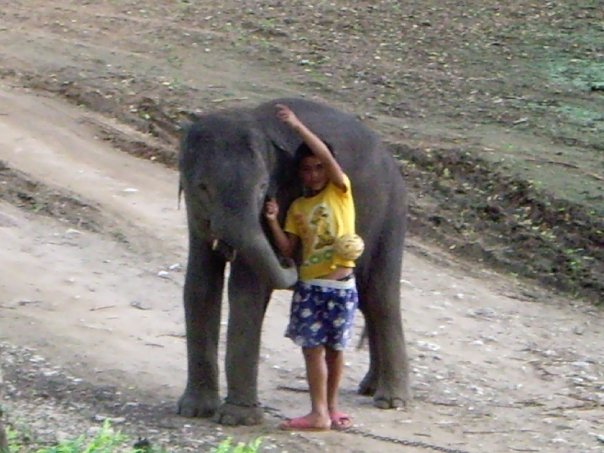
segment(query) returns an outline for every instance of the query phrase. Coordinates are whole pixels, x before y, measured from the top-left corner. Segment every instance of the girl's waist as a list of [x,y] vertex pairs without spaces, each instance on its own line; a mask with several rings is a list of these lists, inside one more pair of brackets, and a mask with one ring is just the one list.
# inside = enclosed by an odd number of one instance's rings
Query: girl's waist
[[341,280],[336,280],[330,279],[318,278],[306,280],[301,280],[299,283],[310,286],[317,286],[329,288],[344,289],[351,289],[355,288],[356,284],[354,274],[350,274],[350,275]]

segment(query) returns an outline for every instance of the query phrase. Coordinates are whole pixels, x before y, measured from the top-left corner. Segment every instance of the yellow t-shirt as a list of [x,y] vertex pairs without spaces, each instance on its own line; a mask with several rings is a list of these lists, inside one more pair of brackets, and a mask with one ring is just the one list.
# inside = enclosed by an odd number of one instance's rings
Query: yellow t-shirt
[[299,270],[300,280],[308,280],[327,275],[339,266],[348,267],[354,267],[354,261],[346,260],[340,258],[334,254],[333,245],[336,238],[345,234],[355,234],[355,212],[350,181],[345,174],[345,184],[347,189],[344,193],[330,181],[322,191],[311,197],[300,197],[293,202],[288,211],[284,230],[299,237],[302,244],[302,262]]

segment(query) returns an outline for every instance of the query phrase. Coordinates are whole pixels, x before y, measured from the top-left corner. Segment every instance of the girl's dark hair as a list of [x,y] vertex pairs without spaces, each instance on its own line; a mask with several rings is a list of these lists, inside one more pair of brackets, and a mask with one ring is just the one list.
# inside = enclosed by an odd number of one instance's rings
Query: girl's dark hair
[[[315,156],[313,152],[307,144],[303,142],[296,150],[294,159],[295,163],[295,167],[297,170],[300,166],[301,162],[304,158],[311,156]],[[336,154],[332,147],[329,143],[324,141],[324,143],[334,157],[336,157]]]

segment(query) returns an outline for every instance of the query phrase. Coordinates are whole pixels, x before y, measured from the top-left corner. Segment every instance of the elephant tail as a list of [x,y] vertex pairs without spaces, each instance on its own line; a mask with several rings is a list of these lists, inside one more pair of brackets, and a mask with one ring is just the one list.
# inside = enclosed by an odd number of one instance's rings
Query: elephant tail
[[180,204],[182,196],[183,190],[182,182],[180,180],[179,182],[178,191],[178,195],[177,208],[180,209]]
[[362,349],[364,348],[368,338],[368,335],[367,324],[365,323],[359,340],[357,344],[357,350]]

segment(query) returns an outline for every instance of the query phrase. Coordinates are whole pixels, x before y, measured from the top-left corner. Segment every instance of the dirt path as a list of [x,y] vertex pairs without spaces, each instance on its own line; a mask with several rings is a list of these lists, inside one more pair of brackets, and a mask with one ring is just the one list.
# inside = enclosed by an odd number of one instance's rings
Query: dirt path
[[[588,206],[595,214],[602,211],[601,159],[602,107],[598,79],[601,69],[600,12],[592,2],[533,4],[436,1],[395,5],[390,2],[236,2],[98,1],[94,2],[15,0],[0,11],[0,360],[5,376],[5,403],[9,420],[47,442],[92,431],[108,416],[132,436],[143,435],[173,451],[206,451],[228,434],[240,441],[263,434],[266,451],[401,451],[428,451],[443,448],[474,452],[577,452],[602,451],[604,432],[598,422],[604,418],[604,334],[601,311],[458,260],[415,236],[408,242],[403,276],[403,314],[412,366],[415,401],[407,411],[379,411],[354,391],[367,366],[367,351],[350,351],[342,400],[362,432],[383,435],[391,440],[380,440],[359,434],[287,435],[274,429],[280,416],[296,415],[306,403],[301,355],[283,337],[289,293],[276,293],[264,326],[260,398],[267,407],[267,424],[252,428],[223,428],[207,421],[174,417],[174,404],[186,381],[181,296],[186,249],[184,211],[176,209],[176,173],[157,163],[128,156],[111,145],[173,163],[174,131],[177,114],[247,103],[283,95],[310,95],[355,112],[405,146],[415,147],[421,159],[408,162],[409,171],[425,161],[425,182],[414,179],[415,209],[429,217],[446,219],[464,238],[482,242],[452,197],[487,196],[478,184],[448,177],[450,161],[428,158],[452,147],[453,157],[473,149],[499,167],[522,175]],[[511,230],[498,233],[512,244],[519,238],[519,256],[560,277],[560,262],[546,260],[545,244],[567,244],[526,213],[526,206],[511,206]],[[572,253],[562,261],[597,284],[602,269],[599,251],[571,244],[562,248]],[[79,109],[44,94],[50,92],[71,100]],[[486,241],[489,250],[509,249]],[[587,223],[601,234],[600,222]],[[590,236],[583,230],[574,233],[577,238]]]
[[[14,0],[0,11],[0,75],[6,83],[58,94],[87,109],[116,120],[98,134],[131,151],[173,163],[177,122],[191,113],[292,95],[322,100],[356,114],[382,134],[404,166],[411,193],[411,226],[460,256],[467,255],[572,294],[600,302],[604,293],[604,256],[602,250],[604,199],[602,144],[604,117],[601,85],[603,32],[600,12],[593,1],[538,4],[506,0],[490,5],[481,0],[428,0],[418,3],[292,0],[198,2],[182,1],[100,0],[95,2]],[[119,130],[123,122],[156,137],[151,147],[147,136],[127,142]]]
[[[275,293],[264,328],[260,384],[261,401],[269,407],[266,427],[218,429],[212,422],[177,418],[169,413],[185,382],[185,366],[181,293],[186,253],[184,211],[176,209],[176,173],[160,165],[126,155],[96,137],[96,125],[111,121],[51,98],[4,86],[0,91],[0,159],[9,169],[22,171],[40,185],[30,195],[41,202],[53,190],[92,208],[81,213],[83,224],[93,222],[100,231],[96,234],[59,218],[49,218],[4,202],[0,203],[0,269],[0,338],[4,357],[20,356],[13,348],[27,347],[48,360],[48,370],[55,366],[94,388],[108,386],[126,397],[154,407],[172,424],[169,429],[148,420],[146,435],[159,443],[170,440],[171,451],[195,451],[195,441],[231,434],[239,439],[265,434],[267,451],[398,451],[402,446],[353,434],[287,435],[276,430],[277,416],[293,415],[307,403],[305,394],[291,390],[304,387],[303,367],[298,351],[281,336],[287,318],[288,292]],[[602,450],[600,421],[604,418],[604,331],[601,314],[588,306],[559,298],[480,268],[471,269],[412,237],[407,249],[403,276],[403,314],[412,364],[415,401],[407,411],[379,411],[353,392],[367,365],[367,351],[349,351],[342,400],[361,430],[395,439],[420,441],[430,445],[477,452],[542,451],[561,452]],[[28,420],[29,413],[19,413],[18,391],[8,398],[8,417]],[[98,402],[76,391],[80,417]],[[18,382],[13,363],[4,363],[6,379]],[[404,451],[427,451],[419,445]]]

